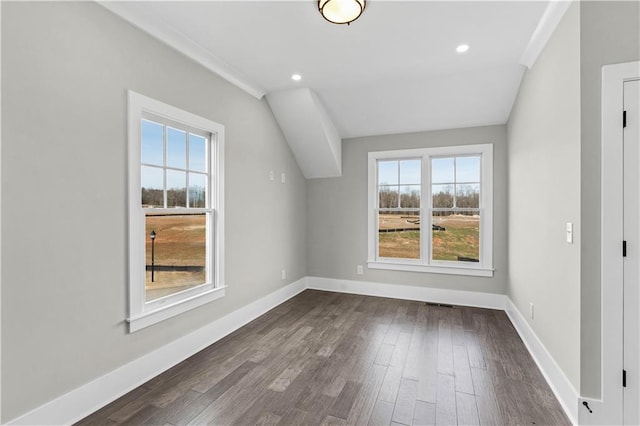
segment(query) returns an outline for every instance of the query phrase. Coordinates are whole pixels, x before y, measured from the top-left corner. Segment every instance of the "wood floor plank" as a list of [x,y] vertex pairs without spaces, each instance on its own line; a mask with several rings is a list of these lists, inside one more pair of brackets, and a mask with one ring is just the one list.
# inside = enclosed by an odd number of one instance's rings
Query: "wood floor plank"
[[[239,383],[209,405],[187,424],[220,423],[229,424],[245,413],[247,407],[255,403],[263,392],[267,391],[268,387],[279,374],[282,368],[289,365],[297,359],[299,354],[307,350],[299,344],[301,337],[307,333],[295,334],[276,352],[268,358],[268,363],[262,363],[250,373]],[[241,397],[244,404],[237,404]]]
[[387,344],[382,344],[377,354],[376,358],[374,362],[375,364],[384,366],[388,366],[392,356],[395,345]]
[[425,402],[436,403],[437,374],[438,372],[438,346],[439,324],[439,316],[435,307],[429,307],[426,315],[427,318],[425,330],[425,334],[420,352],[421,361],[419,365],[418,376],[418,388],[417,399]]
[[361,389],[351,409],[347,418],[347,424],[366,424],[370,417],[374,408],[387,368],[379,365],[373,365],[370,370],[369,375],[363,380]]
[[180,426],[185,424],[248,425],[323,425],[391,425],[475,424],[488,425],[515,424],[570,424],[548,385],[504,312],[477,308],[438,306],[412,301],[307,290],[284,303],[80,421],[78,425],[153,425]]
[[408,350],[411,339],[409,333],[401,333],[399,337],[390,361],[390,365],[387,370],[384,380],[382,384],[378,398],[384,401],[395,403],[398,391],[401,381]]
[[442,374],[438,373],[437,392],[435,425],[457,425],[457,417],[456,402],[454,378],[447,374]]
[[157,410],[152,417],[141,424],[146,425],[157,425],[166,423],[177,424],[181,419],[185,417],[185,413],[191,410],[191,404],[203,394],[196,391],[190,390],[170,404]]
[[478,334],[476,331],[465,331],[465,346],[466,346],[469,359],[469,363],[470,367],[481,368],[486,368],[484,356]]
[[370,418],[368,424],[372,426],[386,426],[390,424],[392,418],[394,407],[394,403],[381,400],[378,400],[375,405]]
[[283,416],[278,424],[287,425],[301,425],[306,424],[305,419],[308,413],[306,411],[295,408],[284,417]]
[[438,337],[438,372],[443,374],[452,375],[454,374],[453,363],[453,348],[451,330],[451,324],[449,319],[446,317],[439,320]]
[[113,420],[108,420],[109,416],[117,412],[130,403],[144,397],[144,395],[151,390],[143,386],[139,386],[125,395],[109,404],[82,420],[76,423],[77,426],[90,426],[104,424],[111,422],[118,423]]
[[455,345],[453,346],[454,364],[455,388],[456,392],[463,392],[469,394],[474,394],[474,390],[470,368],[469,360],[467,354],[467,349],[465,346]]
[[[303,423],[296,423],[299,424],[318,424],[322,422],[327,415],[329,415],[329,411],[333,405],[336,400],[336,398],[329,397],[325,395],[319,395],[311,402],[307,402],[306,407],[307,415],[306,415]],[[297,424],[295,423],[290,423],[280,422],[284,425],[291,424]]]
[[396,401],[392,418],[392,421],[403,424],[408,425],[412,424],[417,393],[417,381],[403,378],[400,385]]
[[471,368],[472,376],[476,398],[480,424],[485,425],[491,425],[506,424],[505,420],[501,416],[497,403],[497,397],[496,397],[490,373],[485,369],[475,368]]
[[343,426],[347,425],[346,421],[343,419],[334,417],[330,415],[325,417],[321,424],[321,426]]
[[420,367],[422,360],[422,347],[427,331],[427,305],[420,303],[417,307],[415,326],[412,331],[408,354],[403,373],[403,378],[418,380]]
[[507,424],[522,424],[523,420],[520,412],[517,401],[513,392],[511,380],[507,377],[501,362],[494,360],[492,360],[490,364],[489,371],[491,375],[496,397],[496,401],[503,421]]
[[451,313],[450,317],[451,319],[452,335],[452,345],[464,345],[465,341],[463,321],[461,312],[462,310],[456,306],[451,309]]
[[414,412],[413,423],[411,423],[415,426],[431,426],[435,425],[435,418],[436,408],[435,404],[417,400],[416,403]]
[[256,423],[255,422],[256,425],[265,426],[273,426],[277,425],[280,421],[281,417],[273,413],[269,412],[264,412],[258,419]]
[[132,416],[128,418],[125,421],[118,423],[122,425],[133,426],[138,426],[146,422],[150,418],[152,417],[157,410],[157,408],[152,405],[147,405],[142,409],[138,411]]
[[333,405],[329,411],[330,416],[336,417],[347,420],[346,419],[352,407],[361,388],[361,384],[359,383],[348,381],[343,388],[343,389],[336,399]]
[[476,400],[475,396],[460,392],[456,392],[456,409],[458,424],[463,425],[480,425],[477,406],[476,405]]
[[339,375],[325,388],[324,387],[323,394],[332,397],[337,397],[340,393],[344,387],[347,382],[347,380],[343,377]]

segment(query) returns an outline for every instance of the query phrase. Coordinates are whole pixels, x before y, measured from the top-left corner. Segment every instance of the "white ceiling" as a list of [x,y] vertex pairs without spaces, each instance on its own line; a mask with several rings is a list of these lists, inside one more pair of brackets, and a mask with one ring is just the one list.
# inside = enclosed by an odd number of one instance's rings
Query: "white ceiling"
[[[102,3],[107,7],[147,31],[184,52],[257,97],[265,94],[298,87],[307,87],[317,92],[342,138],[505,123],[508,117],[526,66],[532,63],[560,18],[549,17],[555,2],[543,1],[441,1],[368,1],[364,14],[350,26],[329,24],[318,14],[316,1],[292,1],[278,2],[264,0],[256,2],[233,1],[166,2],[162,1]],[[470,44],[467,54],[456,54],[455,47],[462,43]],[[294,73],[302,74],[302,81],[294,82],[290,77]]]

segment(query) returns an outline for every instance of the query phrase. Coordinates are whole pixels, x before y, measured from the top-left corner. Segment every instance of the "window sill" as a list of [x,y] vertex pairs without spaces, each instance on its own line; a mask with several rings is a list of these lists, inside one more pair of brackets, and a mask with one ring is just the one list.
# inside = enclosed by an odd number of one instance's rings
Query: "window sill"
[[132,333],[139,330],[192,309],[220,298],[224,297],[226,286],[221,286],[193,296],[166,306],[150,311],[144,312],[137,316],[126,319],[129,324],[129,332]]
[[442,265],[423,265],[394,262],[380,261],[367,261],[368,268],[373,269],[378,269],[415,272],[430,273],[444,274],[486,277],[493,277],[494,269],[490,268],[470,267],[455,265],[456,266]]

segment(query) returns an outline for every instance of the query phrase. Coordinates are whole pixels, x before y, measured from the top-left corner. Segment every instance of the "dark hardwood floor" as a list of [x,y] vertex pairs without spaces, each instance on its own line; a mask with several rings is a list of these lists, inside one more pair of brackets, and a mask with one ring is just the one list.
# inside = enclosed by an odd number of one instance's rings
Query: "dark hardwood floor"
[[167,425],[200,424],[359,425],[564,425],[570,423],[504,312],[477,308],[435,306],[418,302],[307,290],[81,421],[78,425]]

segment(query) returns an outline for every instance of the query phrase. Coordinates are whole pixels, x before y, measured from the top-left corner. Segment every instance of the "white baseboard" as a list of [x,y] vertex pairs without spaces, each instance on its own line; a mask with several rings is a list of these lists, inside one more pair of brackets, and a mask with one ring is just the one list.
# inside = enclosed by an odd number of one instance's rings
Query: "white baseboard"
[[510,299],[502,294],[485,293],[359,281],[313,277],[306,277],[276,291],[156,350],[45,404],[7,423],[18,425],[36,425],[71,424],[83,418],[196,353],[306,289],[312,289],[427,302],[505,310],[551,388],[573,424],[577,424],[578,394],[547,350]]
[[506,305],[507,297],[501,294],[464,291],[413,286],[349,280],[314,277],[307,277],[307,288],[321,290],[364,295],[447,304],[463,306],[468,306],[504,310]]
[[71,424],[78,421],[128,392],[236,330],[264,313],[306,289],[304,277],[203,327],[90,382],[35,409],[7,423],[21,425],[60,425]]
[[553,392],[573,425],[578,425],[578,407],[579,395],[578,393],[554,359],[540,340],[511,299],[507,299],[507,305],[505,310],[512,323],[535,361]]

